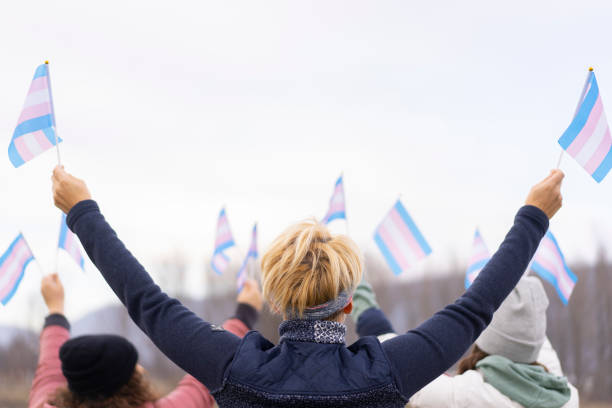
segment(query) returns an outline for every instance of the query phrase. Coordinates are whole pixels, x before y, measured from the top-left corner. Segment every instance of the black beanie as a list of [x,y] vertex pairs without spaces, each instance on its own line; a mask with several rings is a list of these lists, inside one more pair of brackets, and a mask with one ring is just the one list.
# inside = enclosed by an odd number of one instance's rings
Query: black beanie
[[59,357],[62,363],[62,372],[67,380],[70,391],[78,395],[88,397],[109,397],[123,386],[128,383],[133,374],[138,358],[138,353],[135,347],[127,340],[119,336],[111,335],[89,335],[74,338],[65,342],[60,349]]

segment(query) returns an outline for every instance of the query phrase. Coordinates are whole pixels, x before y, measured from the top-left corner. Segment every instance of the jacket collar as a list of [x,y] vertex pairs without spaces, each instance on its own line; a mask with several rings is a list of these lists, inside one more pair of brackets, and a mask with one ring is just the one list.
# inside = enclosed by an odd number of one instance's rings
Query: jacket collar
[[295,341],[310,342],[332,344],[345,344],[346,326],[342,323],[324,320],[306,320],[296,319],[283,321],[279,327],[280,338],[280,342],[287,341]]

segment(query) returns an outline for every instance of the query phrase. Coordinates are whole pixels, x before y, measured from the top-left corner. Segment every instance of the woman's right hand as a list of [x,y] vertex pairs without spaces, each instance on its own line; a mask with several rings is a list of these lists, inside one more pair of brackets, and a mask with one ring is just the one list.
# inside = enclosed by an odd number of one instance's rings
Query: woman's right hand
[[64,289],[57,273],[54,274],[46,275],[42,278],[41,285],[41,293],[49,311],[49,314],[64,314]]
[[534,206],[540,209],[551,219],[557,211],[561,208],[562,204],[561,186],[564,174],[561,170],[555,169],[543,180],[532,187],[527,197],[525,204]]

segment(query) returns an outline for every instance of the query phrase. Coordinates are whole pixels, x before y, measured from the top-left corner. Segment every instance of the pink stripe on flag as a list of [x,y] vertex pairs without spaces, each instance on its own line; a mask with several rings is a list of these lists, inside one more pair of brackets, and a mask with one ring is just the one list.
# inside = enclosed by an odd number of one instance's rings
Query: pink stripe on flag
[[48,76],[42,76],[44,77],[39,77],[33,80],[29,89],[28,94],[39,91],[40,90],[47,89],[48,87]]
[[224,243],[232,240],[232,236],[230,231],[228,230],[227,232],[222,235],[221,235],[216,238],[216,242],[215,246],[218,246]]
[[610,150],[612,146],[612,138],[610,134],[609,126],[600,144],[595,152],[591,157],[584,167],[588,173],[592,175],[595,172]]
[[51,114],[51,106],[49,101],[38,104],[30,106],[23,109],[21,114],[18,120],[18,125],[30,119],[46,115]]
[[408,243],[412,249],[417,259],[424,258],[426,255],[414,236],[407,226],[395,207],[394,207],[389,214],[394,223],[398,229],[405,238]]
[[54,147],[53,146],[46,136],[43,131],[37,131],[33,133],[33,135],[35,139],[43,150],[46,150],[52,147]]
[[380,236],[402,270],[403,271],[407,270],[411,266],[411,262],[405,255],[402,250],[398,247],[392,235],[386,228],[384,220],[378,230]]
[[16,138],[14,141],[15,146],[18,152],[22,159],[26,162],[30,160],[34,157],[34,154],[30,151],[25,142],[23,139],[23,136]]
[[583,128],[578,135],[570,145],[567,149],[567,152],[574,158],[581,150],[584,145],[594,132],[596,128],[603,111],[603,106],[600,95],[597,99],[593,107],[588,119]]

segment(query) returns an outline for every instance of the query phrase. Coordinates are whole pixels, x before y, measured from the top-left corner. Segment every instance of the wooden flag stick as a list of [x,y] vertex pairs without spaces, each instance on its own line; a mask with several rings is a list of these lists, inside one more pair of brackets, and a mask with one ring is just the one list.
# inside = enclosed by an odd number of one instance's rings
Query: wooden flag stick
[[61,165],[61,160],[59,146],[59,141],[57,133],[57,127],[55,119],[54,107],[52,94],[51,81],[50,75],[49,62],[45,61],[46,66],[47,64],[48,76],[48,86],[49,90],[50,102],[52,121],[56,146],[57,156],[58,165]]

